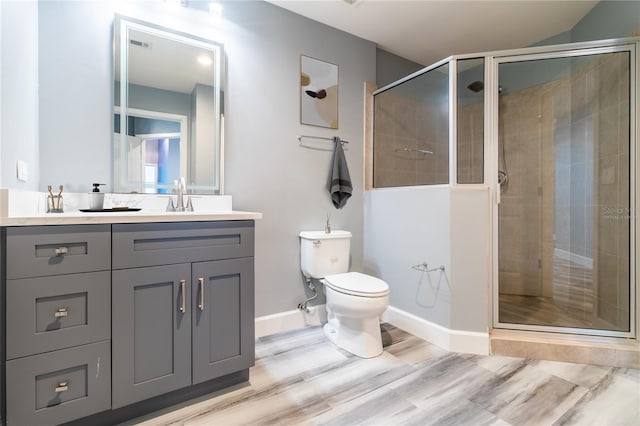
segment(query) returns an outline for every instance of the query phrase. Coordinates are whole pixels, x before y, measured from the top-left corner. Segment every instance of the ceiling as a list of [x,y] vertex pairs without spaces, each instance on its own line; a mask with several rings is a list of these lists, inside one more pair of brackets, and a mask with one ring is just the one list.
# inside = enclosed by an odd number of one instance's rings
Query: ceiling
[[558,0],[530,1],[526,0],[494,1],[477,0],[473,1],[386,0],[266,0],[271,3],[301,15],[376,43],[379,48],[426,66],[451,55],[525,47],[570,29],[596,5],[598,1],[570,0]]

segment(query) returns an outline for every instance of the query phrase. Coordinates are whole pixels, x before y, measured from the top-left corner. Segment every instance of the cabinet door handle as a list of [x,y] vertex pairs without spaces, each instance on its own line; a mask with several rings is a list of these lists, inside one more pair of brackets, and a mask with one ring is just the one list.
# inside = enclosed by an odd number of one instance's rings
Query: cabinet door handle
[[55,249],[54,252],[57,255],[64,255],[68,253],[69,251],[68,247],[59,247]]
[[67,317],[69,313],[69,312],[68,308],[58,308],[54,313],[54,317]]
[[198,308],[202,311],[204,311],[204,278],[198,278],[199,286],[199,299]]
[[181,298],[180,303],[180,312],[185,313],[186,311],[186,297],[185,293],[186,289],[186,280],[181,280],[179,281],[180,285]]
[[69,390],[68,381],[62,381],[58,383],[58,384],[54,389],[56,393],[59,393]]

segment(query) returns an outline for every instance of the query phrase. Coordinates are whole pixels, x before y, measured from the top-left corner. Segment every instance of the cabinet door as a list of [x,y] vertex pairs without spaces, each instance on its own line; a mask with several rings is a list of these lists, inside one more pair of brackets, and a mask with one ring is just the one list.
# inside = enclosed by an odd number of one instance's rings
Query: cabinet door
[[198,383],[248,368],[254,364],[254,257],[194,263],[192,267],[193,286],[192,290],[193,308],[193,384]]
[[190,264],[173,265],[120,270],[112,272],[112,305],[113,409],[190,385],[191,381],[190,357],[191,337],[190,285],[191,275]]

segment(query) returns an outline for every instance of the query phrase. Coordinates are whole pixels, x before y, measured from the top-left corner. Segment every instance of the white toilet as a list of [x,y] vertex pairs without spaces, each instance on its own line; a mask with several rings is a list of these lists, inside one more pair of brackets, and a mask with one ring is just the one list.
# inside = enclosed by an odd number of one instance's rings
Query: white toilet
[[387,309],[389,302],[389,287],[387,283],[377,278],[356,272],[348,272],[351,235],[349,231],[332,231],[328,233],[321,231],[305,231],[298,234],[301,238],[301,270],[308,279],[314,278],[319,280],[325,285],[326,303],[328,321],[324,328],[325,335],[338,346],[360,357],[369,358],[380,355],[383,351],[379,320],[379,316]]

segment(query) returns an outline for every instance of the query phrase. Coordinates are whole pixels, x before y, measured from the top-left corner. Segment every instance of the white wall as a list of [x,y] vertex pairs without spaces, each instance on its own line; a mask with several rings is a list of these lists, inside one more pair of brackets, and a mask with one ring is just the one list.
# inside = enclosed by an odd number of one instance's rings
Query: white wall
[[[21,2],[4,2],[0,3],[0,62],[2,66],[0,77],[0,187],[8,187],[25,190],[35,190],[39,184],[38,127],[38,84],[37,3],[29,1]],[[18,181],[16,175],[16,163],[18,159],[27,162],[29,174],[27,182]]]

